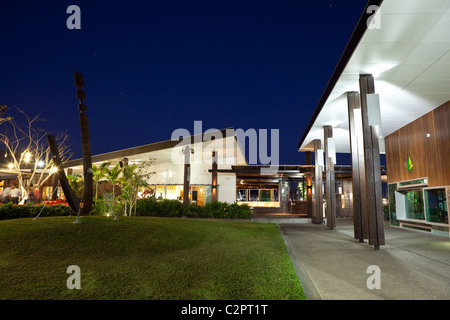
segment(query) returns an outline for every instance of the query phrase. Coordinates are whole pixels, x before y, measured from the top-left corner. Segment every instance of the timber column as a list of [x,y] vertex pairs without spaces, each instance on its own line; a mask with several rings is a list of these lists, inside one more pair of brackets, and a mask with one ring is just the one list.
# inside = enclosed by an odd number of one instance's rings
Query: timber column
[[336,201],[335,178],[334,167],[336,155],[335,154],[335,147],[332,128],[331,126],[324,126],[324,143],[326,166],[326,210],[327,226],[330,230],[336,227]]
[[217,160],[217,153],[218,152],[214,151],[212,153],[212,181],[211,200],[212,202],[217,201],[217,171],[218,167]]
[[371,104],[368,103],[368,97],[372,98],[375,92],[373,75],[365,75],[360,75],[361,109],[363,134],[364,140],[365,169],[366,173],[367,204],[369,244],[374,246],[375,249],[379,249],[379,246],[385,244],[381,186],[380,150],[379,149],[378,131],[375,126],[375,122],[379,122],[382,120],[371,118],[368,113],[375,114],[379,114],[379,101],[375,99],[370,99]]
[[184,163],[184,177],[183,198],[183,216],[187,215],[186,214],[186,206],[190,203],[189,198],[190,178],[190,168],[191,170],[190,163],[191,148],[189,145],[185,146],[183,151],[185,156]]
[[347,95],[348,106],[349,128],[351,154],[352,174],[353,206],[354,238],[359,240],[361,242],[368,238],[367,216],[366,212],[367,210],[366,181],[365,168],[364,145],[362,126],[361,107],[361,103],[360,94],[357,92],[348,92]]
[[75,83],[77,88],[77,97],[79,101],[79,114],[82,146],[83,168],[84,186],[83,195],[81,201],[83,205],[81,214],[86,215],[90,213],[92,207],[93,191],[93,178],[91,149],[89,127],[87,109],[86,105],[82,102],[87,98],[84,91],[84,82],[82,74],[74,72]]
[[312,143],[314,143],[315,157],[315,197],[314,214],[312,218],[312,222],[318,224],[322,224],[323,220],[323,196],[322,187],[323,155],[323,151],[321,148],[321,140],[317,139]]
[[[305,175],[306,179],[307,195],[307,217],[311,218],[313,214],[313,210],[312,191],[312,173],[308,171]],[[305,153],[306,161],[306,165],[310,165],[312,164],[311,157],[311,153],[312,152],[308,151]]]

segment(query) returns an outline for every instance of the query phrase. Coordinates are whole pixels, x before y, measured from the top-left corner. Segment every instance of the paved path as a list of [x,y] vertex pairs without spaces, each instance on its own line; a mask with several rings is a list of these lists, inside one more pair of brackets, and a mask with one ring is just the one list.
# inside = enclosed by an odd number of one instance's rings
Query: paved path
[[[310,300],[371,300],[375,299],[398,300],[413,300],[450,299],[450,238],[438,236],[416,231],[401,229],[385,225],[386,245],[375,251],[367,242],[361,243],[353,238],[353,225],[351,220],[338,218],[336,230],[328,230],[325,225],[303,224],[278,224],[306,295]],[[367,282],[369,277],[373,278],[373,273],[367,273],[367,268],[372,265],[380,267],[380,289],[368,289]]]

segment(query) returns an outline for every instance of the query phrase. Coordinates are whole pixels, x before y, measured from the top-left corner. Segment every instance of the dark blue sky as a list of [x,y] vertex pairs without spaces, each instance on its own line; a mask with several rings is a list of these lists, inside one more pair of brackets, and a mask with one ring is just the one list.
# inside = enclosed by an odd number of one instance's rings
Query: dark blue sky
[[[97,154],[170,139],[173,130],[184,127],[193,133],[195,120],[203,120],[203,128],[280,129],[280,164],[304,164],[304,153],[297,153],[297,145],[339,59],[366,5],[365,0],[265,1],[214,1],[77,1],[29,1],[1,0],[0,5],[0,56],[1,60],[0,103],[10,107],[19,106],[30,115],[39,114],[48,121],[44,125],[56,132],[68,130],[75,159],[81,156],[80,133],[73,72],[81,72],[84,76],[93,154]],[[66,26],[67,6],[77,4],[81,10],[81,30],[69,30]]]

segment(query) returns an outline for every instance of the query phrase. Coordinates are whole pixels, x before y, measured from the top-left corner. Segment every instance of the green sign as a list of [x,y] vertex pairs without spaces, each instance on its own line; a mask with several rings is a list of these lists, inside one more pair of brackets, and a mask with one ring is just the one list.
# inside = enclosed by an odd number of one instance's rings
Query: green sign
[[406,167],[408,171],[408,172],[412,172],[414,167],[414,164],[413,164],[411,155],[408,155],[408,157]]

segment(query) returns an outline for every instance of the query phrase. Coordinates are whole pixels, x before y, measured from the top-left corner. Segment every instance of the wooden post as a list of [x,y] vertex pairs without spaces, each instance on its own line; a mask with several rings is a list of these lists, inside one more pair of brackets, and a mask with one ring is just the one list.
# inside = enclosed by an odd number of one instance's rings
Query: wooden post
[[351,153],[352,175],[353,203],[354,238],[359,240],[361,242],[368,238],[367,227],[367,215],[364,213],[366,200],[365,175],[364,146],[362,134],[361,103],[359,92],[347,92],[348,107],[349,129]]
[[186,206],[190,203],[189,198],[190,178],[190,163],[191,147],[189,146],[185,146],[184,149],[185,160],[184,163],[184,177],[183,198],[183,216],[187,215],[186,214]]
[[[306,179],[307,195],[307,217],[311,218],[313,214],[313,210],[312,191],[312,176],[311,172],[307,172],[305,175]],[[309,151],[305,153],[306,159],[306,165],[311,165],[312,163],[311,156],[311,152]]]
[[52,189],[51,200],[53,201],[57,199],[57,192],[54,190],[57,188],[58,184],[58,180],[59,178],[57,173],[54,173],[52,176]]
[[374,184],[374,193],[372,201],[373,201],[375,215],[370,215],[368,220],[369,222],[369,244],[374,244],[374,249],[378,250],[380,245],[385,245],[384,226],[383,208],[382,201],[382,190],[381,171],[381,167],[379,151],[379,138],[377,134],[377,130],[372,126],[370,128],[371,133],[372,145],[373,168]]
[[211,196],[211,200],[212,202],[217,201],[217,171],[218,167],[217,160],[217,153],[218,152],[214,151],[212,153],[212,188],[211,192],[212,192]]
[[312,221],[313,223],[320,224],[323,222],[323,197],[322,186],[323,156],[323,152],[321,148],[321,140],[318,139],[314,140],[315,160],[315,200],[314,215]]
[[332,126],[324,126],[324,144],[326,164],[326,208],[327,226],[330,230],[336,227],[336,204],[335,183],[334,166],[334,162],[332,158],[333,155],[330,154],[330,147],[329,138],[333,137]]
[[[367,94],[372,94],[375,92],[374,83],[374,79],[372,75],[360,75],[361,109],[363,134],[364,140],[365,171],[366,175],[367,205],[368,222],[369,244],[374,246],[375,249],[379,249],[379,246],[385,244],[383,222],[382,217],[383,215],[381,203],[381,175],[379,155],[379,149],[378,138],[371,128],[370,124],[368,107],[367,102]],[[379,216],[381,216],[381,227],[379,222],[380,220]]]
[[88,121],[87,108],[83,103],[86,98],[85,92],[83,91],[84,85],[82,74],[74,72],[76,88],[77,86],[77,97],[79,101],[79,114],[81,134],[82,150],[83,164],[84,186],[83,195],[81,201],[83,202],[83,206],[81,214],[86,215],[90,213],[92,207],[93,193],[93,181],[92,162],[90,138],[89,125]]

